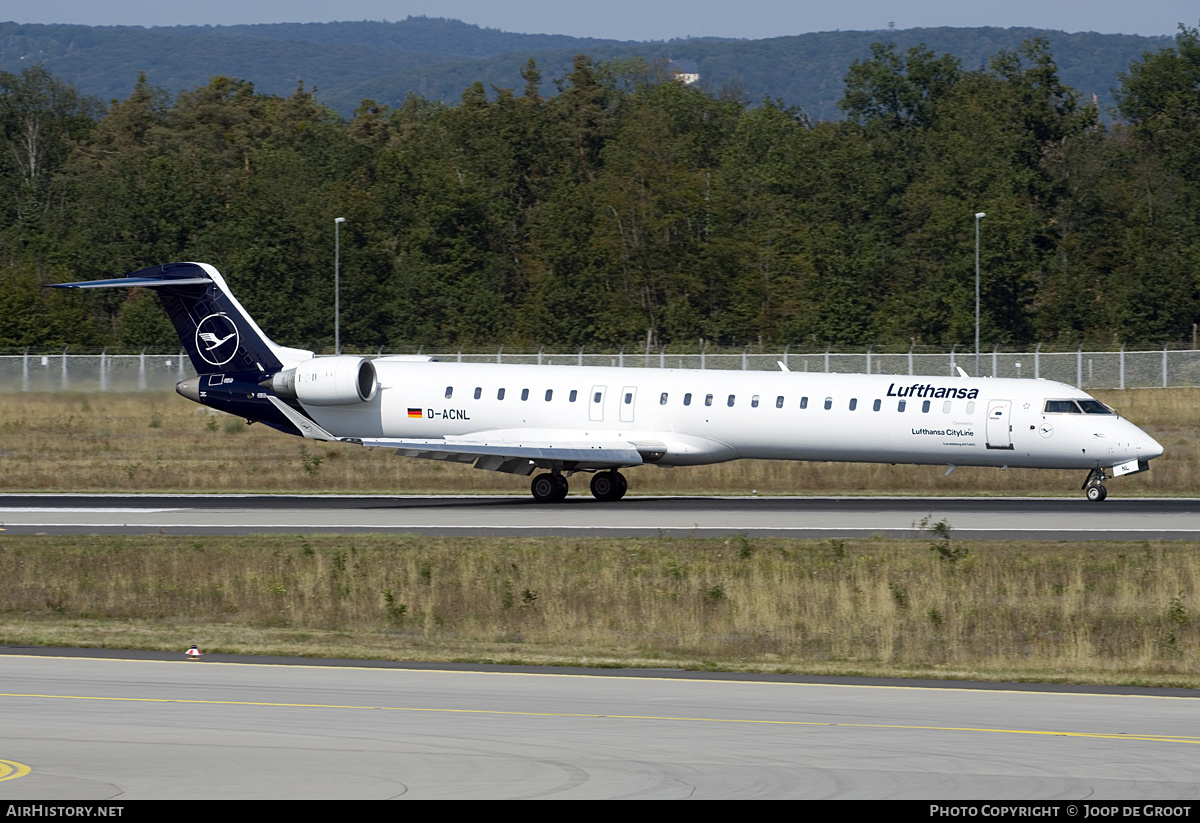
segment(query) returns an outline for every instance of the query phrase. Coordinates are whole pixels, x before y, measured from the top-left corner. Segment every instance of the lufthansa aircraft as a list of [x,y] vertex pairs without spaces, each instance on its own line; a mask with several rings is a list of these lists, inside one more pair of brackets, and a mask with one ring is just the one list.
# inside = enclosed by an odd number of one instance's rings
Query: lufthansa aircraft
[[564,499],[572,473],[591,473],[591,493],[600,500],[619,500],[628,486],[619,469],[646,464],[668,467],[708,464],[742,458],[936,465],[1011,467],[1077,469],[1087,472],[1083,487],[1089,500],[1104,500],[1108,476],[1141,472],[1164,451],[1154,439],[1089,395],[1065,384],[1044,380],[934,377],[799,373],[769,372],[443,363],[428,357],[323,356],[272,343],[233,296],[219,272],[208,264],[176,263],[143,270],[119,279],[60,284],[60,288],[145,287],[155,289],[199,375],[177,384],[178,393],[198,403],[307,438],[394,449],[400,455],[473,464],[477,468],[526,476],[542,470],[531,482],[532,497],[545,503]]

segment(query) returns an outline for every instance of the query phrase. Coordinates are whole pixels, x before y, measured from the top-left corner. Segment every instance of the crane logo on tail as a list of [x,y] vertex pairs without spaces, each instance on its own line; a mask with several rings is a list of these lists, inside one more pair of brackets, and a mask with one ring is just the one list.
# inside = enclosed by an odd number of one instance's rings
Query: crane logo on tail
[[212,314],[201,320],[196,329],[196,348],[201,358],[212,365],[220,366],[230,361],[238,350],[239,338],[237,328],[231,319],[225,314]]

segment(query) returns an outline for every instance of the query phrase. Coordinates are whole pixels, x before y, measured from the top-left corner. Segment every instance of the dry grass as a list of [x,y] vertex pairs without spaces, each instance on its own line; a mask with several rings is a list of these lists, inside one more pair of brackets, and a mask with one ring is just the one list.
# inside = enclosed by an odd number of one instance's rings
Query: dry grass
[[193,642],[210,651],[440,660],[705,667],[758,671],[791,671],[1200,685],[1199,557],[1196,544],[1065,544],[870,540],[530,539],[259,535],[251,537],[0,537],[0,642],[182,649]]
[[[237,538],[113,537],[19,537],[0,534],[0,643],[182,649],[194,641],[208,651],[427,660],[721,668],[737,670],[1200,686],[1198,606],[1200,567],[1195,545],[984,543],[872,541],[503,539],[261,536]],[[0,395],[0,487],[13,492],[526,492],[525,479],[294,438],[197,407],[173,394],[121,395]],[[946,479],[939,468],[743,461],[693,469],[630,471],[632,493],[709,493],[1076,494],[1081,473],[960,469]],[[1200,482],[1196,415],[1200,390],[1141,390],[1100,394],[1167,448],[1150,472],[1114,482],[1117,495],[1195,495]]]
[[[497,492],[526,493],[526,479],[455,465],[394,457],[388,451],[306,441],[199,407],[173,394],[13,394],[0,395],[0,488],[12,491],[239,492],[351,492],[356,493]],[[630,470],[631,494],[717,493],[802,494],[882,493],[963,495],[984,493],[1077,494],[1082,472],[961,468],[946,478],[941,468],[859,464],[819,464],[773,461],[739,461],[713,466],[664,470],[648,467]],[[1114,481],[1111,490],[1118,495],[1193,495],[1200,486],[1200,426],[1195,411],[1200,402],[1200,389],[1105,391],[1097,394],[1161,441],[1167,451],[1150,472]],[[586,493],[586,483],[575,488]]]

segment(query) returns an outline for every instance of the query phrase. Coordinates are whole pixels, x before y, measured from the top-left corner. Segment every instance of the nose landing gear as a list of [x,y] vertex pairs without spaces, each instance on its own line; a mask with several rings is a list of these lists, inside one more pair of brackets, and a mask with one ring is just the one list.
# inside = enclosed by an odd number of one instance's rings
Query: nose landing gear
[[1082,487],[1085,491],[1086,496],[1089,501],[1096,502],[1103,501],[1107,496],[1107,491],[1102,482],[1108,478],[1105,472],[1102,468],[1094,468],[1089,473]]

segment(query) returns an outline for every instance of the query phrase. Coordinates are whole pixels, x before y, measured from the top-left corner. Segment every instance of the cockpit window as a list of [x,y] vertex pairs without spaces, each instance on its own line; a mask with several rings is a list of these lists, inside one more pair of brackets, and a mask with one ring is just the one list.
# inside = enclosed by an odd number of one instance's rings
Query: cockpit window
[[1091,399],[1079,400],[1078,402],[1084,413],[1091,414],[1098,414],[1115,415],[1114,411],[1099,401]]
[[1079,414],[1081,412],[1074,400],[1046,400],[1044,410],[1045,413],[1066,413]]

